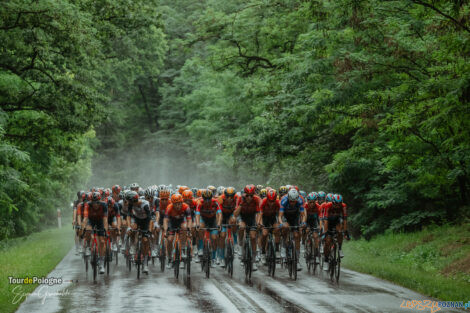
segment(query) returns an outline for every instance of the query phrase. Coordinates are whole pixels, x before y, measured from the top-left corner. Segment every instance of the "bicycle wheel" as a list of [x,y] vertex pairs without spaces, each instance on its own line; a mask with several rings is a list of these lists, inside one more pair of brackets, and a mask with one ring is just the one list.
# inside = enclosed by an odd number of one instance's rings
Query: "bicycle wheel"
[[310,236],[308,236],[306,241],[305,244],[305,260],[307,267],[308,272],[312,271],[311,270],[312,265],[310,261],[311,261],[312,253],[312,242]]
[[226,248],[224,263],[225,261],[225,266],[230,276],[232,277],[233,273],[233,249],[230,241],[228,241],[227,243],[226,241],[225,250]]
[[206,242],[206,247],[205,252],[206,250],[205,260],[205,264],[206,278],[208,278],[210,277],[211,259],[212,256],[211,255],[212,253],[210,245],[210,242]]
[[336,281],[337,283],[339,282],[340,272],[340,267],[341,259],[339,253],[339,249],[337,249],[336,263],[335,274]]
[[292,242],[290,241],[288,245],[287,254],[286,256],[287,260],[287,264],[286,264],[288,268],[289,274],[289,278],[292,278],[293,272],[292,259],[293,261],[293,251]]
[[160,262],[161,272],[164,272],[165,268],[166,252],[165,242],[163,241],[160,248]]
[[297,280],[297,267],[298,263],[297,252],[294,247],[293,260],[292,265],[292,269],[294,278],[294,280]]
[[106,268],[107,276],[109,276],[110,266],[110,258],[111,252],[108,245],[106,246],[105,257],[105,264]]
[[141,240],[140,237],[138,241],[138,242],[136,259],[137,269],[137,279],[140,279],[141,274],[142,258]]
[[185,261],[186,273],[188,279],[190,277],[191,269],[191,252],[190,245],[187,245],[186,250],[186,257]]
[[92,258],[93,276],[93,280],[96,281],[97,273],[97,269],[98,257],[96,249],[96,247],[94,247],[92,253]]
[[117,251],[114,252],[115,261],[116,267],[118,264],[118,258],[119,252]]
[[88,271],[88,265],[89,267],[88,261],[88,257],[86,256],[84,256],[85,267],[86,269],[86,274]]
[[319,252],[317,248],[314,248],[313,263],[313,273],[315,276],[317,268],[319,264],[318,265],[317,258],[318,256],[319,258]]
[[179,269],[180,257],[179,244],[177,241],[175,245],[174,258],[173,264],[174,268],[174,275],[177,280],[179,276]]
[[334,280],[336,263],[336,244],[333,243],[332,247],[330,251],[330,258],[329,266],[330,278],[332,282]]
[[252,257],[251,240],[249,239],[248,238],[245,242],[245,277],[247,281],[250,281],[252,272]]

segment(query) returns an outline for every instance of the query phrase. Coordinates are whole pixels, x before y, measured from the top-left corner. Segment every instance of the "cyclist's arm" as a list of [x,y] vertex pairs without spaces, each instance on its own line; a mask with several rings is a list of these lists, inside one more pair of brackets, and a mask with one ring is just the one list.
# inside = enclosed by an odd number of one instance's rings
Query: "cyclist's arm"
[[103,222],[104,228],[107,233],[108,229],[108,207],[106,203],[103,203],[104,208],[103,209]]
[[199,202],[198,205],[197,205],[195,214],[196,220],[195,226],[197,227],[200,226],[200,209],[201,205]]

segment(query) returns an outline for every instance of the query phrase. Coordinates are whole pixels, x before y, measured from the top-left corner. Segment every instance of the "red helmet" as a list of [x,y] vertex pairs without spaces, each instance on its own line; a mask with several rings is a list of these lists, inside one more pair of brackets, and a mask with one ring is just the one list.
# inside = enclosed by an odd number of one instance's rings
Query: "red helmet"
[[170,191],[168,190],[161,190],[159,194],[160,199],[168,199],[170,196]]
[[183,199],[185,200],[189,200],[193,199],[193,192],[190,190],[184,190],[182,194]]
[[112,191],[117,194],[119,194],[121,190],[121,187],[119,185],[115,185],[112,187]]
[[110,192],[111,192],[109,188],[105,189],[103,193],[104,193],[104,197],[109,197],[110,196]]
[[250,184],[245,186],[244,191],[246,194],[253,195],[255,194],[256,188],[253,184]]
[[172,203],[176,203],[183,202],[183,198],[181,194],[177,193],[171,196],[171,201]]
[[267,195],[266,195],[268,200],[273,201],[277,199],[277,195],[276,190],[272,189],[270,189],[267,191]]

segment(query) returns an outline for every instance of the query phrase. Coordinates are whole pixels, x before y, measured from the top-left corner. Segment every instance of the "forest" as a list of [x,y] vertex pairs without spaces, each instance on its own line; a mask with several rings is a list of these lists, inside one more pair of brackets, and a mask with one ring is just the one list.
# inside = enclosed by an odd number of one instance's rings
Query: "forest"
[[470,217],[470,3],[462,0],[228,0],[5,0],[0,6],[0,240],[25,235],[54,223],[57,207],[70,211],[78,190],[96,186],[126,185],[136,181],[142,185],[172,183],[200,187],[210,184],[240,187],[249,182],[277,187],[284,184],[295,184],[307,192],[321,190],[342,194],[349,208],[351,230],[354,236],[368,238],[386,231],[412,231],[429,224],[457,223]]

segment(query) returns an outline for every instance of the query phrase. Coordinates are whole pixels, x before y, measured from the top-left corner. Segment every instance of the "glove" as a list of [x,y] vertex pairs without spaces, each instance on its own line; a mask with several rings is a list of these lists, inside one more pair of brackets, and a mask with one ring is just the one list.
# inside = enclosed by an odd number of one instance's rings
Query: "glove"
[[222,226],[220,225],[217,226],[219,232],[221,232],[222,228]]
[[306,222],[302,222],[301,225],[302,226],[306,226]]
[[126,231],[126,233],[130,233],[131,231],[131,227],[128,227]]
[[201,225],[197,225],[195,226],[196,230],[199,230],[200,226]]
[[282,228],[283,227],[283,223],[280,223],[278,226],[278,228]]

